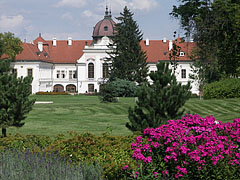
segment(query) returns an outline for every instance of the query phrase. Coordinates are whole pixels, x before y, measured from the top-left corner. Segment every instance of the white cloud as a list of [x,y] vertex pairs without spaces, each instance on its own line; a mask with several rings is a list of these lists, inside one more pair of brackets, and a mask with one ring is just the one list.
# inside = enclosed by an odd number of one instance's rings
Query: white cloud
[[0,29],[6,31],[12,30],[13,29],[19,26],[23,23],[24,17],[21,15],[12,16],[8,16],[2,15],[0,18]]
[[73,20],[73,17],[71,13],[67,12],[68,13],[64,13],[61,17],[64,19],[69,20]]
[[84,7],[86,4],[87,0],[63,0],[59,1],[56,5],[56,7],[60,7],[67,6],[78,8]]
[[91,21],[96,21],[101,19],[102,18],[104,17],[102,16],[98,16],[100,15],[94,14],[92,11],[86,10],[82,12],[82,16],[87,17],[89,19],[91,19]]
[[157,0],[132,0],[129,4],[130,8],[131,7],[135,10],[146,10],[148,11],[156,7],[158,4],[156,1]]
[[[110,8],[112,12],[118,14],[120,13],[118,12],[122,12],[123,8],[128,5],[128,2],[125,0],[111,0],[109,4],[108,3],[109,10]],[[99,4],[97,7],[98,10],[102,12],[103,10],[103,8],[104,10],[106,6],[106,2],[104,1],[100,3]]]
[[[137,10],[144,11],[148,11],[156,7],[158,4],[156,0],[111,0],[109,4],[108,5],[112,12],[119,14],[119,12],[122,12],[124,7],[124,6],[128,6],[129,9],[130,7],[130,10]],[[106,4],[105,2],[101,2],[98,7],[97,9],[102,11],[103,8],[105,8]]]

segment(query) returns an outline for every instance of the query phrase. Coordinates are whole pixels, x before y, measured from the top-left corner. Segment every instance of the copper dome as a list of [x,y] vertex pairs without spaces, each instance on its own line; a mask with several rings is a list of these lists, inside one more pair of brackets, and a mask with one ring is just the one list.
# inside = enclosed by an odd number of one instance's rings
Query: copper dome
[[108,12],[108,8],[106,8],[106,10],[105,14],[104,19],[98,22],[95,26],[93,32],[93,36],[92,36],[94,40],[95,40],[99,38],[103,38],[101,37],[106,36],[110,37],[113,36],[114,32],[114,29],[115,23],[112,19],[111,16],[111,12]]

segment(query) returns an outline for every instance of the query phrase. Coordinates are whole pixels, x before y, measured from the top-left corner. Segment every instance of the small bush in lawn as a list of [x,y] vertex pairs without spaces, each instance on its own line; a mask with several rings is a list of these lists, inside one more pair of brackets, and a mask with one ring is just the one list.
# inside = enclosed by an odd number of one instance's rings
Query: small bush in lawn
[[238,78],[234,78],[230,79],[227,79],[216,82],[215,82],[208,84],[204,87],[203,94],[205,99],[210,99],[215,98],[219,99],[228,98],[239,98],[240,96],[240,79]]
[[102,171],[101,167],[96,164],[81,163],[74,165],[69,161],[65,161],[65,160],[53,154],[33,153],[28,151],[22,152],[15,150],[6,150],[0,153],[0,173],[1,171],[0,179],[9,180],[15,180],[19,179],[24,180],[32,179],[43,180],[50,179],[67,180],[65,179],[74,180],[97,180],[101,179]]
[[100,95],[99,97],[101,102],[117,102],[117,96],[116,89],[111,83],[107,83],[103,85],[102,84],[102,88],[99,95]]
[[216,121],[215,117],[209,116],[203,118],[198,115],[188,115],[179,120],[171,120],[167,121],[167,124],[154,129],[148,128],[144,130],[143,136],[138,136],[131,146],[133,153],[133,157],[138,163],[134,170],[128,170],[127,166],[123,167],[128,179],[177,179],[179,178],[192,180],[193,179],[217,179],[221,180],[229,179],[233,180],[240,179],[240,119],[234,119],[232,123],[224,123]]

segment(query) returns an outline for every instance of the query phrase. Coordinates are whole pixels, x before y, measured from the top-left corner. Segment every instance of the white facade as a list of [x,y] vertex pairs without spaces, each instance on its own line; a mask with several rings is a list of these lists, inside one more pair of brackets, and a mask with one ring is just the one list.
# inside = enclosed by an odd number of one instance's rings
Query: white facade
[[[108,37],[104,37],[96,43],[91,45],[85,45],[82,57],[75,63],[67,64],[69,63],[50,63],[39,61],[18,61],[13,64],[13,68],[16,69],[18,77],[24,77],[28,75],[28,71],[32,72],[33,79],[32,86],[32,93],[43,92],[60,91],[64,91],[82,93],[87,93],[97,91],[99,91],[100,85],[103,81],[107,81],[103,74],[103,63],[111,63],[106,59],[110,56],[106,53],[109,52],[109,48],[106,46],[110,43],[110,39]],[[190,81],[189,76],[191,73],[191,61],[179,61],[175,73],[178,82],[185,84]],[[192,93],[197,94],[199,93],[198,86],[196,82],[191,82],[192,89]],[[156,63],[149,63],[149,72],[157,70]]]

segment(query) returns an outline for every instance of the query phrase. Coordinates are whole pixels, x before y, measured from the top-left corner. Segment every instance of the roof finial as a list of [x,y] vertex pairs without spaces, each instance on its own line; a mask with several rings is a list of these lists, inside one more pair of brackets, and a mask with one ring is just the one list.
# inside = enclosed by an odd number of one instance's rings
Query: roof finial
[[105,17],[106,16],[108,16],[108,6],[106,5]]
[[41,33],[39,33],[39,37],[41,37]]
[[112,16],[111,12],[111,8],[110,6],[109,15],[111,18]]

